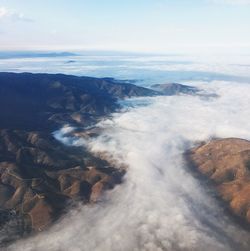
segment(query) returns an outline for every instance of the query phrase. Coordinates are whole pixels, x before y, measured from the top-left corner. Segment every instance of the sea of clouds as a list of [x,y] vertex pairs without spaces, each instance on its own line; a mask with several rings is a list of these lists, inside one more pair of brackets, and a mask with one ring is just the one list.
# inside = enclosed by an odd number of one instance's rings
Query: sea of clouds
[[77,75],[81,76],[104,77],[113,77],[119,79],[125,79],[136,80],[138,85],[148,86],[161,83],[170,82],[202,81],[209,82],[216,80],[225,81],[246,82],[250,82],[250,55],[228,57],[228,55],[212,56],[207,56],[176,55],[172,54],[162,56],[156,55],[138,55],[129,53],[124,55],[116,54],[106,54],[95,52],[89,53],[83,52],[82,55],[62,57],[34,58],[18,58],[0,59],[0,71],[45,73],[60,73]]
[[[226,80],[199,81],[190,79],[188,83],[203,89],[209,93],[216,93],[218,97],[207,97],[184,95],[164,97],[138,98],[124,101],[122,111],[114,114],[100,122],[97,126],[101,128],[102,133],[96,138],[85,140],[66,137],[65,133],[71,132],[72,128],[66,127],[54,135],[65,144],[74,144],[86,147],[95,154],[104,153],[119,164],[126,164],[128,169],[122,184],[105,193],[98,203],[94,205],[84,206],[80,205],[76,208],[69,211],[67,215],[47,231],[24,240],[19,241],[11,245],[7,250],[16,251],[22,250],[29,251],[87,251],[91,250],[100,251],[235,251],[249,251],[250,243],[250,234],[239,226],[225,214],[223,209],[203,182],[196,179],[188,169],[183,153],[201,141],[210,139],[214,137],[238,137],[250,140],[250,83],[246,81]],[[221,65],[221,69],[228,68],[229,65]],[[235,71],[233,75],[238,76],[240,72]]]

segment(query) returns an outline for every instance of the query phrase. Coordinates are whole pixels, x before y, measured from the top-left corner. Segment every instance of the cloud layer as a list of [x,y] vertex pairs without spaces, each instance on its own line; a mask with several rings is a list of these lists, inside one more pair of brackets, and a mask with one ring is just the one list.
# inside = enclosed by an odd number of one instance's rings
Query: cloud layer
[[[88,142],[87,145],[92,152],[97,153],[104,152],[120,163],[125,163],[129,168],[123,184],[106,193],[101,202],[97,205],[81,206],[73,210],[47,232],[16,243],[10,247],[11,251],[23,250],[28,251],[64,251],[68,250],[77,251],[89,250],[102,251],[160,251],[164,250],[179,251],[218,251],[249,250],[250,240],[249,233],[241,229],[226,216],[208,189],[202,185],[190,174],[182,155],[184,151],[191,147],[198,141],[207,140],[211,137],[239,137],[250,139],[249,129],[250,125],[249,116],[250,85],[225,82],[211,82],[209,86],[200,82],[199,86],[210,92],[214,91],[221,97],[214,99],[205,99],[193,96],[181,96],[145,98],[127,101],[135,104],[142,103],[147,105],[130,108],[126,107],[123,113],[114,114],[112,118],[100,122],[98,126],[105,130],[99,137]],[[68,128],[64,128],[62,133],[67,132]]]

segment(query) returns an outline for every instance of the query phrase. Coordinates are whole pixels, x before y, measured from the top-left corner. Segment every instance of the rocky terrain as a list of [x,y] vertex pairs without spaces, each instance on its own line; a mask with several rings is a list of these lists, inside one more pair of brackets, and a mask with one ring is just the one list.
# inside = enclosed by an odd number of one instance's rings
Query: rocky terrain
[[202,144],[198,147],[191,150],[187,155],[188,159],[192,162],[193,166],[202,174],[210,179],[214,185],[219,195],[227,204],[231,212],[243,220],[241,221],[250,223],[250,141],[234,138],[229,138],[227,139],[219,139],[211,140],[210,142]]
[[81,133],[84,134],[84,128],[94,123],[104,116],[120,108],[116,100],[127,97],[160,95],[158,92],[129,84],[116,82],[111,79],[100,79],[85,77],[78,77],[59,74],[54,75],[44,74],[34,74],[24,73],[20,74],[8,73],[0,73],[0,234],[1,232],[0,243],[5,243],[28,233],[40,231],[49,227],[52,222],[58,219],[66,210],[67,206],[79,201],[83,203],[96,202],[99,198],[103,190],[110,189],[116,184],[121,182],[124,172],[124,168],[117,168],[100,157],[94,156],[82,147],[66,146],[55,139],[52,133],[67,123],[81,128]]

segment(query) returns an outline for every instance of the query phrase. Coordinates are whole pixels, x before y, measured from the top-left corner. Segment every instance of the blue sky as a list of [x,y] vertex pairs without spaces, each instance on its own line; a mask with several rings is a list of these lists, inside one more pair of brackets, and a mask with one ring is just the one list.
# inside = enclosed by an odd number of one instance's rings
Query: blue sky
[[157,51],[161,52],[178,51],[204,51],[211,50],[224,51],[240,50],[250,52],[250,0],[70,0],[41,0],[0,0],[0,49],[22,49],[71,50],[88,49],[111,50],[144,51]]

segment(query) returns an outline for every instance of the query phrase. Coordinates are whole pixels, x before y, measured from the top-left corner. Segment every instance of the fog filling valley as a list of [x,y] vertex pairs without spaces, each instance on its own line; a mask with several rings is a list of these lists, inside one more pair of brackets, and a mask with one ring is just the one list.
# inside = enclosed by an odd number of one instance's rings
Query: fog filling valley
[[[81,205],[73,209],[49,230],[32,237],[14,243],[7,249],[13,251],[21,250],[34,251],[67,251],[93,250],[100,251],[154,251],[167,250],[171,251],[188,250],[192,251],[249,250],[250,240],[250,234],[234,223],[226,214],[203,182],[193,177],[183,157],[184,152],[203,140],[208,140],[213,137],[237,137],[250,139],[250,110],[249,106],[250,96],[250,84],[213,81],[209,84],[201,83],[195,83],[200,88],[218,94],[218,97],[207,98],[196,96],[183,95],[175,96],[131,99],[125,102],[123,110],[100,122],[97,126],[103,129],[101,135],[88,141],[78,139],[72,140],[61,134],[61,138],[65,144],[69,139],[72,144],[87,146],[93,153],[104,153],[119,164],[126,164],[128,169],[122,184],[105,193],[97,204],[86,206]],[[69,132],[70,128],[64,128],[61,133]]]
[[56,138],[66,144],[72,144],[87,148],[95,154],[104,154],[118,165],[127,165],[127,171],[123,183],[106,192],[97,204],[79,205],[71,210],[59,221],[49,229],[34,236],[16,242],[8,247],[7,251],[90,251],[210,251],[248,251],[250,246],[250,234],[231,219],[204,182],[195,177],[188,167],[183,154],[200,142],[216,137],[237,137],[250,140],[250,58],[246,56],[231,60],[227,58],[216,63],[196,61],[192,58],[183,58],[179,56],[149,57],[131,56],[116,57],[85,56],[73,58],[76,62],[69,64],[64,63],[72,58],[48,59],[30,59],[24,60],[12,59],[0,61],[0,70],[40,72],[61,72],[71,74],[136,80],[138,85],[147,86],[169,82],[178,82],[198,87],[208,93],[215,93],[218,97],[182,95],[163,97],[136,98],[122,101],[123,109],[97,124],[102,129],[100,136],[88,140],[68,137],[66,133],[73,130],[70,125],[55,133]]

